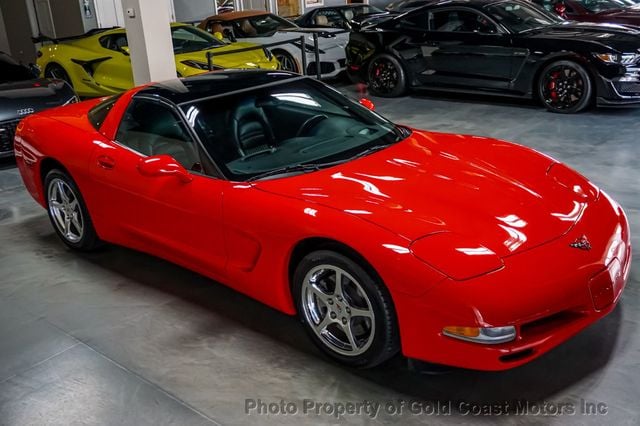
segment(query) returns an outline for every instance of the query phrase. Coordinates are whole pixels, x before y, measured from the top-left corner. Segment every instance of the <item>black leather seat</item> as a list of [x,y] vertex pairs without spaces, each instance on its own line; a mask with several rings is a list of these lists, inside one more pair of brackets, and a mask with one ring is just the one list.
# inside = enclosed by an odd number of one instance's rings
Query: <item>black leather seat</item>
[[250,98],[242,101],[236,108],[231,116],[232,137],[236,145],[241,156],[245,156],[260,151],[268,149],[274,146],[274,136],[264,112],[262,108],[255,106],[255,99]]

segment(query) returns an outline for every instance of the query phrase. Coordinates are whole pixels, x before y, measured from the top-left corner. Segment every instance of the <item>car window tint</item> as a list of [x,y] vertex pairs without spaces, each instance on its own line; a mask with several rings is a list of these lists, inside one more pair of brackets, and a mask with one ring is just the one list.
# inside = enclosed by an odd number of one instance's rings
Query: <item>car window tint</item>
[[236,37],[241,38],[271,36],[277,31],[286,29],[297,28],[297,25],[283,18],[270,14],[265,14],[241,19],[232,22]]
[[125,33],[119,33],[117,34],[113,34],[100,38],[99,43],[105,48],[110,50],[119,51],[124,47],[128,46],[127,38]]
[[421,13],[417,13],[409,16],[402,21],[403,26],[406,26],[418,29],[426,30],[428,27],[428,14],[425,12]]
[[232,180],[244,180],[268,171],[299,163],[343,160],[371,146],[396,142],[399,137],[395,126],[373,112],[312,80],[305,80],[261,88],[181,105],[189,123],[196,131],[205,149],[224,174]]
[[466,32],[489,33],[496,33],[498,28],[485,17],[477,13],[467,10],[445,10],[430,13],[429,26],[431,31],[444,32]]
[[333,9],[324,9],[317,12],[314,17],[314,24],[317,26],[322,26],[340,28],[344,25],[344,20],[341,14],[337,10]]
[[116,95],[108,98],[99,103],[90,110],[88,114],[88,118],[91,123],[96,130],[99,130],[114,105],[121,95]]
[[200,171],[201,168],[195,145],[188,132],[185,124],[174,111],[167,106],[159,102],[145,99],[134,99],[125,113],[116,136],[117,142],[133,150],[146,156],[160,155],[165,154],[171,156],[188,170]]

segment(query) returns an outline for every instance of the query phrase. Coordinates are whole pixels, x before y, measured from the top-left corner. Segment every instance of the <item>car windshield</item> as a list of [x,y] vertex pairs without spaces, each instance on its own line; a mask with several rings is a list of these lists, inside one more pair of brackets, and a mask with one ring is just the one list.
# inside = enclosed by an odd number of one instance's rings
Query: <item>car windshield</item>
[[595,13],[611,10],[621,9],[629,6],[629,3],[622,0],[577,0],[577,2],[590,12]]
[[218,46],[224,46],[224,42],[214,37],[206,32],[191,26],[175,26],[171,28],[172,35],[173,49],[175,54],[187,53],[204,50]]
[[226,176],[231,180],[240,181],[270,177],[332,165],[389,145],[406,137],[409,131],[394,124],[322,83],[306,78],[299,78],[292,81],[266,85],[233,94],[196,101],[181,106],[189,122],[201,139],[205,148]]
[[30,69],[25,66],[20,64],[9,56],[0,52],[0,84],[3,83],[30,80],[36,78],[36,76]]
[[485,7],[494,19],[502,24],[514,33],[520,33],[555,24],[562,22],[562,18],[557,18],[534,7],[514,2],[504,1],[506,2],[495,3]]
[[272,36],[276,31],[297,28],[297,25],[290,21],[272,14],[263,14],[265,15],[253,16],[237,20],[232,23],[236,37],[241,38]]

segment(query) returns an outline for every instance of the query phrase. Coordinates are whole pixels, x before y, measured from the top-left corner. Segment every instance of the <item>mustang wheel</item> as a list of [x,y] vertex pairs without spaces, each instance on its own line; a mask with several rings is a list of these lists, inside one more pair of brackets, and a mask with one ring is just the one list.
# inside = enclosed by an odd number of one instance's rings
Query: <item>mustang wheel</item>
[[67,72],[59,65],[55,64],[51,64],[46,67],[45,73],[45,77],[50,78],[54,78],[63,80],[73,87],[72,82]]
[[285,51],[277,50],[273,52],[275,57],[279,63],[279,69],[281,70],[288,71],[296,73],[300,73],[299,68],[297,62],[290,54]]
[[571,61],[557,61],[547,66],[541,73],[538,83],[538,94],[547,109],[553,112],[564,113],[573,113],[578,112],[585,108],[591,103],[592,97],[592,83],[588,73],[582,65]]
[[356,263],[346,257],[331,251],[316,251],[306,256],[300,263],[294,275],[293,290],[300,318],[312,339],[322,350],[333,358],[348,365],[366,368],[376,366],[393,356],[399,349],[397,325],[393,304],[386,288]]
[[398,59],[391,55],[387,54],[381,54],[373,58],[369,66],[367,77],[370,92],[374,95],[382,97],[395,97],[403,95],[406,90],[406,78],[404,70]]
[[82,250],[91,250],[100,244],[89,215],[81,195],[75,183],[66,173],[54,169],[48,173],[45,179],[46,198],[48,214],[56,232],[66,245],[72,248]]

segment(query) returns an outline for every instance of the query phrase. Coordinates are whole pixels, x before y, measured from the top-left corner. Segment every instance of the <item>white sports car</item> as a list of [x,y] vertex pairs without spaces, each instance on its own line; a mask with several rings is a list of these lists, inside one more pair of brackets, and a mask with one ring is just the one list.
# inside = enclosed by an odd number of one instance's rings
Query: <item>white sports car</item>
[[231,41],[239,40],[264,45],[289,40],[294,41],[269,48],[281,64],[281,69],[298,73],[302,73],[302,58],[299,37],[305,34],[306,70],[307,75],[316,75],[317,67],[314,51],[314,42],[313,33],[317,33],[321,76],[325,78],[335,77],[345,69],[346,61],[345,48],[349,38],[349,34],[343,30],[332,28],[302,28],[288,20],[265,11],[249,10],[220,14],[204,19],[198,26],[213,34],[219,33]]

